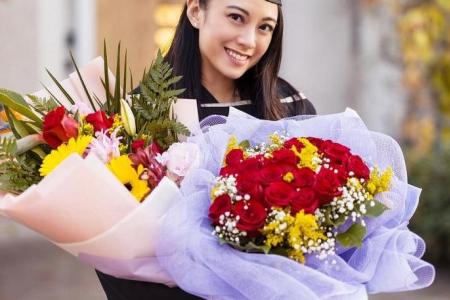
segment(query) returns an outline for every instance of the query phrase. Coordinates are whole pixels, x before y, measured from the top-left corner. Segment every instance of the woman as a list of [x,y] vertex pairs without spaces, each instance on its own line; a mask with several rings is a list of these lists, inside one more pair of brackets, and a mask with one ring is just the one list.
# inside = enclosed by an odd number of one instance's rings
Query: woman
[[[183,11],[171,46],[166,57],[174,68],[174,74],[183,75],[183,79],[178,84],[180,88],[186,88],[183,98],[197,99],[198,109],[200,120],[212,114],[227,115],[230,105],[256,117],[274,120],[300,114],[316,114],[315,110],[311,103],[303,97],[288,83],[278,77],[282,51],[283,19],[280,0],[187,0]],[[98,272],[98,276],[109,299],[199,299],[178,288],[169,288],[161,284],[123,280]]]

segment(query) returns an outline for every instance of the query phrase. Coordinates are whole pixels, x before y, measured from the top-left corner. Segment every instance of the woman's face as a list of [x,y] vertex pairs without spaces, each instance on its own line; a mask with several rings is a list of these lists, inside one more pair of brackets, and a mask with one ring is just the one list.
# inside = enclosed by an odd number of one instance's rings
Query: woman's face
[[266,52],[271,42],[273,32],[277,24],[278,14],[278,6],[265,0],[209,0],[206,9],[200,9],[197,27],[199,30],[199,44],[202,60],[202,73],[204,79],[216,80],[222,77],[235,80],[240,77],[248,70],[256,64]]

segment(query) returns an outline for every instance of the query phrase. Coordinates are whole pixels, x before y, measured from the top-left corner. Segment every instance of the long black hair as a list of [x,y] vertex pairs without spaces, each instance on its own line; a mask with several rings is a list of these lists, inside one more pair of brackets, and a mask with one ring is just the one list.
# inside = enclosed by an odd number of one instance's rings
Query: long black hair
[[[278,6],[278,23],[273,32],[271,41],[267,51],[256,65],[250,69],[240,78],[236,80],[236,86],[240,94],[250,98],[255,102],[259,114],[266,119],[275,120],[287,116],[287,111],[280,101],[278,94],[278,75],[281,63],[282,51],[282,42],[284,26],[282,11],[280,6]],[[182,96],[186,98],[199,99],[201,88],[201,57],[199,45],[199,33],[197,29],[193,27],[188,18],[187,13],[187,5],[185,5],[176,29],[173,41],[165,57],[168,62],[173,66],[175,75],[183,75],[182,79],[176,86],[187,89]],[[200,8],[206,9],[209,0],[199,0]]]

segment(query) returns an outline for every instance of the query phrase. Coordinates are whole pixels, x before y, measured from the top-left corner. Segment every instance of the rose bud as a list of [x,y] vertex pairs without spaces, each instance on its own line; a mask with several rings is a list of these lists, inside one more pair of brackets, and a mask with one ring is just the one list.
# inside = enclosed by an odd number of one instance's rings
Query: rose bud
[[100,131],[105,131],[110,128],[111,128],[114,122],[114,118],[113,116],[107,117],[106,113],[103,111],[97,111],[86,116],[86,120],[89,124],[93,125],[94,129],[95,132]]
[[347,162],[347,168],[348,172],[352,171],[357,178],[369,179],[370,175],[370,171],[369,169],[362,159],[357,155],[353,155],[351,156],[350,156]]
[[290,184],[283,182],[274,182],[269,185],[265,190],[265,200],[266,204],[270,207],[279,207],[283,208],[289,205],[291,201],[291,198],[295,190]]
[[298,212],[302,210],[306,213],[312,214],[316,210],[319,205],[319,200],[316,196],[316,194],[312,188],[304,188],[299,191],[296,191],[293,196],[291,200],[291,214],[294,215],[298,213]]
[[231,213],[232,208],[231,199],[228,194],[224,194],[220,196],[216,198],[215,198],[209,209],[209,213],[208,215],[210,219],[214,225],[218,225],[220,216],[226,213],[226,212],[230,212]]
[[239,201],[234,205],[233,210],[234,215],[239,216],[239,219],[236,225],[237,229],[242,231],[246,231],[250,237],[258,235],[260,229],[264,226],[267,215],[265,208],[261,203],[255,200],[251,200],[249,201]]
[[71,138],[76,138],[78,135],[78,128],[79,126],[77,121],[71,117],[67,115],[64,107],[60,106],[51,111],[44,117],[43,128],[43,138],[50,147],[54,149],[60,145],[66,142]]

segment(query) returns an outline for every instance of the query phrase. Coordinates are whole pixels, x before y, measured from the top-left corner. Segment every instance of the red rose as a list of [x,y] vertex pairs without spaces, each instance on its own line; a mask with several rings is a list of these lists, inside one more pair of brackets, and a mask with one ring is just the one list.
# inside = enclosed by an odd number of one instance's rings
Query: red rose
[[277,182],[282,180],[283,172],[282,168],[276,165],[269,165],[260,170],[259,175],[259,180],[265,187],[273,182]]
[[311,137],[309,137],[307,138],[309,142],[310,142],[319,149],[321,149],[322,145],[324,141],[323,139],[319,138]]
[[97,112],[89,114],[86,116],[86,120],[89,124],[93,125],[94,129],[95,132],[103,130],[104,131],[105,131],[110,128],[111,128],[114,122],[114,118],[113,116],[107,117],[105,112],[103,111],[97,111]]
[[318,208],[319,204],[319,200],[316,196],[316,194],[312,188],[304,188],[299,191],[296,191],[293,196],[291,200],[291,214],[294,215],[298,213],[298,212],[302,210],[306,213],[312,214]]
[[325,155],[327,158],[331,159],[333,163],[340,164],[345,164],[348,158],[351,154],[350,153],[350,149],[338,143],[335,143],[329,140],[326,141],[321,144],[321,150]]
[[259,230],[264,226],[267,215],[265,208],[262,204],[255,200],[248,201],[239,201],[234,205],[233,209],[233,213],[237,216],[239,216],[239,219],[236,225],[237,229],[242,231],[246,231],[250,237],[257,235]]
[[314,185],[314,188],[320,200],[320,205],[325,205],[332,201],[333,197],[341,196],[342,192],[337,189],[342,185],[336,174],[328,169],[322,168],[316,177],[316,181]]
[[368,167],[361,158],[357,155],[351,155],[347,161],[347,171],[350,172],[350,171],[354,172],[355,176],[359,178],[369,179],[370,175],[370,170]]
[[60,106],[51,111],[44,117],[43,126],[43,138],[50,147],[54,149],[71,138],[76,138],[78,135],[78,128],[79,126],[77,121],[71,117],[67,115],[64,107]]
[[235,167],[225,166],[227,167],[222,167],[220,170],[219,175],[225,177],[225,176],[229,176],[231,175],[236,176],[239,172],[239,168]]
[[248,194],[253,200],[261,201],[263,197],[263,191],[264,193],[263,187],[259,181],[258,171],[249,170],[248,172],[246,169],[244,173],[239,173],[237,177],[237,189],[239,194],[242,195]]
[[291,183],[296,187],[301,187],[299,188],[305,187],[309,187],[313,186],[316,179],[316,173],[312,170],[309,168],[306,167],[295,170],[294,169],[293,176],[294,174],[294,179]]
[[266,204],[270,207],[280,207],[282,208],[287,206],[290,204],[292,195],[295,191],[294,187],[284,182],[274,182],[268,186],[265,190],[265,200]]
[[284,147],[290,150],[291,148],[292,150],[292,146],[295,146],[298,152],[299,151],[305,146],[297,139],[299,138],[292,138],[284,142]]
[[342,165],[332,163],[331,165],[330,163],[330,170],[332,169],[333,172],[338,172],[334,174],[336,174],[342,185],[345,185],[347,181],[348,177],[348,173],[346,167]]
[[264,159],[263,155],[259,155],[245,159],[242,163],[241,162],[240,169],[245,170],[256,170],[262,168],[264,164]]
[[236,166],[242,163],[244,159],[244,154],[242,149],[232,149],[226,156],[225,161],[227,166]]
[[132,150],[134,153],[139,149],[143,149],[145,146],[145,141],[143,139],[140,139],[133,141],[131,145]]
[[292,150],[284,148],[277,150],[272,153],[273,156],[271,160],[272,163],[281,164],[294,165],[294,166],[298,163],[298,159],[297,157]]
[[227,193],[215,198],[209,209],[209,213],[208,215],[213,224],[215,225],[219,224],[219,220],[220,216],[227,212],[231,213],[232,209],[231,199]]

